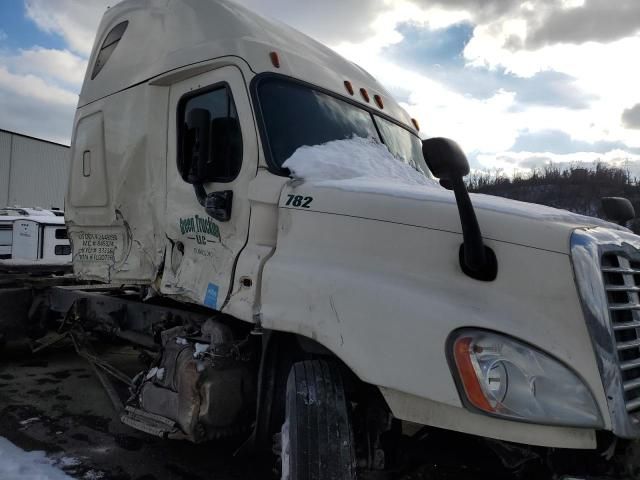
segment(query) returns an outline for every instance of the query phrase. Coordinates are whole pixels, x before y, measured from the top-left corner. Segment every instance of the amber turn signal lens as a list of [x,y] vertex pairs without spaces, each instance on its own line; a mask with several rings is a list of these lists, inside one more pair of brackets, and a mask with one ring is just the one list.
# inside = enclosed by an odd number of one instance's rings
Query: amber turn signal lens
[[274,51],[275,52],[270,52],[269,56],[274,67],[279,68],[280,68],[280,61],[278,53]]
[[362,88],[361,87],[360,91],[362,98],[368,103],[370,102],[370,98],[368,93],[366,89]]
[[494,413],[494,409],[488,401],[480,384],[472,361],[472,357],[473,339],[469,337],[462,337],[457,339],[454,345],[454,359],[467,397],[473,406],[481,410]]
[[344,85],[347,91],[350,95],[354,95],[354,90],[352,85],[350,81],[344,81]]
[[384,109],[384,105],[381,96],[376,94],[374,97],[375,102],[380,109]]
[[413,124],[417,131],[420,131],[420,127],[418,121],[416,119],[412,118],[411,120]]

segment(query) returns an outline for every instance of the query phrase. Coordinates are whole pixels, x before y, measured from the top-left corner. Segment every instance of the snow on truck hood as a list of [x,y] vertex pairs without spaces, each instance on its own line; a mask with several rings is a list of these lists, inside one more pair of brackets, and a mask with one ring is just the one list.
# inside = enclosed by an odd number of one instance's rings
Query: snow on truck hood
[[[356,137],[349,139],[332,141],[321,145],[300,147],[282,166],[290,170],[292,177],[302,182],[305,188],[333,190],[328,202],[313,200],[319,209],[385,221],[391,221],[458,232],[461,231],[454,194],[440,186],[436,180],[427,177],[393,156],[385,146],[375,140]],[[562,252],[568,252],[568,236],[574,228],[600,226],[613,229],[626,229],[606,221],[546,206],[482,194],[470,194],[484,237]],[[361,202],[354,200],[345,201],[340,192],[346,194],[361,193],[364,197]],[[425,202],[438,205],[430,208]]]

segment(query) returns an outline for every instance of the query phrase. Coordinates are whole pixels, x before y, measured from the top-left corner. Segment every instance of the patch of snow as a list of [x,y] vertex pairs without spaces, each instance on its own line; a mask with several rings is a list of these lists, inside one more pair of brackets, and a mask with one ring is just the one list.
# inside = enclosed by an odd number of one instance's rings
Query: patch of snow
[[176,340],[176,344],[181,345],[188,345],[189,342],[185,339],[181,337],[176,337],[175,342]]
[[51,464],[44,452],[38,451],[26,452],[14,445],[6,439],[0,437],[0,479],[5,480],[73,480],[69,476]]
[[437,182],[419,172],[409,165],[394,157],[384,144],[372,139],[354,137],[349,139],[331,141],[321,145],[300,147],[284,162],[283,166],[291,171],[293,177],[318,186],[328,186],[371,187],[375,185],[384,185],[389,183],[442,189]]
[[104,472],[97,470],[90,469],[82,476],[83,480],[100,480],[104,478],[105,474]]
[[161,368],[157,370],[156,374],[156,378],[161,381],[164,379],[165,372],[165,368]]
[[556,208],[543,205],[520,201],[484,194],[471,194],[471,199],[474,206],[478,209],[503,213],[540,220],[555,222],[561,222],[579,225],[586,225],[599,226],[611,229],[620,230],[627,230],[626,228],[604,220],[595,217],[591,217]]
[[[394,197],[456,205],[453,192],[445,189],[436,181],[421,174],[408,165],[395,158],[384,145],[372,139],[355,137],[350,139],[338,140],[315,146],[304,146],[297,149],[291,157],[284,162],[283,166],[291,171],[293,178],[307,182],[316,187],[334,188],[339,190],[383,195]],[[492,211],[545,221],[573,223],[579,225],[596,225],[614,229],[624,229],[606,221],[573,213],[555,208],[488,195],[471,194],[473,205],[479,210]]]
[[158,369],[157,367],[152,367],[154,368],[150,369],[146,376],[145,380],[149,380],[155,376],[157,375]]
[[81,460],[77,458],[73,457],[66,456],[62,456],[54,461],[54,465],[60,468],[69,468],[78,466],[82,464]]
[[201,355],[209,349],[210,345],[208,344],[196,343],[194,347],[195,349],[194,353],[193,354],[193,358],[200,358]]
[[281,480],[289,480],[290,476],[291,447],[290,430],[289,419],[287,418],[282,427],[281,432]]
[[30,425],[30,424],[38,421],[41,419],[38,417],[33,417],[26,419],[19,422],[21,425],[26,426]]

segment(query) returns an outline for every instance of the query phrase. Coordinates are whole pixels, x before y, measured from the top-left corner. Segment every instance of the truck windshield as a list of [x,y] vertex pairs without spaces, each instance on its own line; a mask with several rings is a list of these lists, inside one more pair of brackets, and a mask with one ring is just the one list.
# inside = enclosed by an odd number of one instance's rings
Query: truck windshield
[[376,139],[384,143],[392,154],[399,160],[411,166],[425,175],[431,177],[422,156],[420,139],[410,131],[388,120],[340,99],[305,86],[286,80],[272,78],[261,81],[258,87],[258,95],[272,160],[278,168],[300,147],[319,145],[330,141],[350,138],[354,136]]

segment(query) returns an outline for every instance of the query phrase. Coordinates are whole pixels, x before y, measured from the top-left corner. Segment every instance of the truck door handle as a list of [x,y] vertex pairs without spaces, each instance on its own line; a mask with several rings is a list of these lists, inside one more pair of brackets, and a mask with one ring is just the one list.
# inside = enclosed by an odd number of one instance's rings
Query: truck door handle
[[217,220],[223,222],[229,221],[231,217],[233,194],[233,190],[227,190],[208,193],[205,190],[202,184],[194,184],[194,188],[198,201],[205,209],[208,215]]
[[83,176],[88,178],[91,174],[91,151],[87,150],[87,151],[83,152],[83,166],[82,164],[83,172]]

